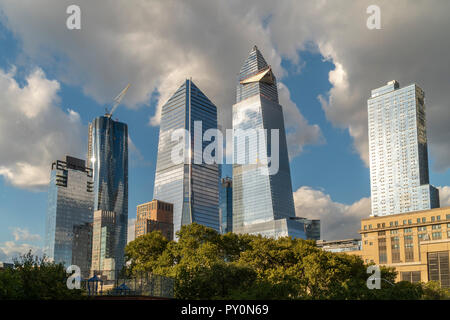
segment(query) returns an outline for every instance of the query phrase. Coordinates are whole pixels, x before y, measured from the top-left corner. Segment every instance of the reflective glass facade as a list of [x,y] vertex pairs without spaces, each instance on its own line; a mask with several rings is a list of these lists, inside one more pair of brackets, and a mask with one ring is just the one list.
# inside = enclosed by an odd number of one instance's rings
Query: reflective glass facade
[[429,175],[425,116],[424,91],[414,83],[400,89],[398,82],[394,80],[380,88],[372,90],[371,98],[368,99],[370,174],[371,188],[372,216],[381,216],[429,209],[439,207],[439,191],[429,183]]
[[[240,233],[256,233],[274,237],[290,235],[296,237],[305,238],[304,225],[288,218],[295,216],[290,172],[282,107],[279,105],[276,81],[271,69],[255,45],[241,69],[239,74],[237,90],[237,102],[233,107],[233,129],[236,135],[237,130],[260,129],[267,129],[267,137],[257,137],[256,143],[252,143],[250,139],[234,137],[233,154],[233,232]],[[260,163],[254,164],[248,161],[251,154],[259,153],[270,157],[271,143],[271,129],[279,129],[279,169],[277,174],[265,175],[261,172],[261,166],[268,166]]]
[[65,161],[57,160],[52,165],[51,176],[48,197],[48,208],[47,212],[45,245],[44,250],[47,256],[58,263],[63,263],[66,267],[73,264],[78,265],[81,269],[82,275],[85,276],[89,273],[91,249],[90,244],[91,225],[93,218],[93,197],[92,170],[85,167],[85,161],[68,156]]
[[95,119],[89,126],[88,158],[93,169],[94,183],[94,211],[101,210],[114,212],[116,216],[114,244],[114,252],[115,266],[118,271],[122,268],[124,261],[124,250],[127,240],[128,210],[128,133],[127,124],[112,120],[109,116],[102,116]]
[[220,204],[219,208],[220,216],[220,232],[224,234],[232,231],[232,180],[230,177],[222,178],[221,185],[219,186],[220,190]]
[[[195,131],[195,134],[203,136],[204,132],[209,129],[217,129],[217,108],[191,80],[186,80],[184,84],[178,89],[162,108],[156,172],[153,198],[173,204],[173,214],[174,236],[181,226],[195,222],[219,231],[219,164],[195,164],[193,160],[195,155],[194,140],[201,136],[194,136],[194,122],[201,121],[203,130]],[[172,132],[178,129],[186,129],[189,133],[189,139],[191,151],[190,160],[177,164],[171,158],[172,151],[180,143],[172,140]],[[210,142],[203,141],[202,152]]]

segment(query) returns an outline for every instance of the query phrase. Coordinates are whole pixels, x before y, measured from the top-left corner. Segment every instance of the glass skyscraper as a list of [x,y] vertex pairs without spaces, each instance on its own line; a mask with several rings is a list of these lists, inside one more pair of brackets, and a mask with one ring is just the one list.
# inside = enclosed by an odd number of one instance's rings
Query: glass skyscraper
[[371,96],[368,100],[368,114],[370,169],[372,216],[381,216],[430,209],[439,207],[439,191],[429,183],[429,177],[427,143],[425,115],[424,91],[414,83],[400,89],[399,83],[394,80],[379,88],[372,90]]
[[115,213],[115,227],[113,243],[113,252],[110,256],[115,259],[115,268],[118,273],[124,264],[124,251],[127,241],[128,209],[128,131],[127,124],[112,120],[109,114],[95,118],[89,126],[88,158],[93,169],[94,191],[94,211],[101,210]]
[[[67,267],[73,264],[79,266],[84,277],[89,274],[91,250],[90,243],[91,225],[93,218],[93,193],[92,170],[85,166],[85,161],[67,155],[65,161],[59,160],[52,163],[51,176],[48,197],[48,206],[46,224],[46,234],[44,251],[48,257],[57,263],[62,263]],[[85,239],[81,243],[80,239]]]
[[[174,235],[184,225],[196,222],[219,231],[219,164],[194,163],[195,149],[194,140],[199,139],[209,129],[217,129],[217,108],[191,80],[186,80],[166,103],[162,108],[157,161],[153,198],[173,204],[173,213]],[[185,145],[185,150],[188,155],[183,163],[173,162],[172,152],[180,142],[172,141],[172,132],[178,129],[184,129],[188,134],[187,140],[189,144]],[[201,122],[201,131],[194,130],[195,122]],[[207,145],[211,142],[203,141],[201,152]]]
[[220,220],[220,233],[224,234],[232,231],[233,224],[232,223],[232,180],[229,176],[221,180],[221,185],[219,186],[220,190],[220,202],[219,206]]
[[[279,103],[276,79],[271,69],[256,46],[251,51],[240,71],[237,88],[236,103],[233,107],[233,129],[235,134],[233,146],[233,232],[240,233],[259,234],[270,237],[290,236],[305,239],[306,236],[303,223],[294,219],[295,213],[289,163],[282,107]],[[279,129],[279,171],[275,174],[268,175],[261,172],[261,167],[269,165],[260,163],[254,164],[249,161],[251,154],[262,154],[267,157],[271,157],[271,129]],[[238,130],[248,130],[251,129],[267,129],[267,137],[260,137],[253,143],[248,139],[239,139],[236,135]],[[244,154],[238,150],[245,150]]]

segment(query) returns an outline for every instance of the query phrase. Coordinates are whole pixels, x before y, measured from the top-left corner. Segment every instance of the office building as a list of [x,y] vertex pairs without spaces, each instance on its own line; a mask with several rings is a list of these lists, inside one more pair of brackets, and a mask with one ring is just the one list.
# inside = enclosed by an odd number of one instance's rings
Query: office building
[[[186,80],[166,103],[162,106],[157,162],[153,198],[162,201],[173,204],[173,215],[174,235],[183,226],[194,222],[214,229],[219,232],[219,164],[206,164],[203,160],[195,162],[195,157],[199,152],[195,149],[200,149],[202,153],[209,142],[205,141],[196,147],[194,143],[197,138],[202,138],[207,129],[217,129],[217,108],[191,80]],[[172,151],[178,147],[179,142],[172,140],[172,133],[178,130],[187,130],[187,142],[183,150],[186,156],[184,161],[177,162],[172,159]],[[201,128],[194,131],[196,122]]]
[[[271,68],[266,62],[256,46],[251,51],[240,71],[238,80],[236,102],[233,106],[233,129],[235,134],[233,144],[233,198],[232,202],[233,210],[233,232],[238,233],[259,234],[270,237],[289,236],[306,239],[304,225],[294,219],[295,214],[287,146],[282,106],[279,104],[276,80]],[[267,174],[269,166],[268,162],[258,160],[254,163],[249,159],[256,154],[263,159],[268,159],[274,155],[270,154],[273,128],[279,131],[279,141],[278,168],[277,174]],[[248,131],[267,130],[265,138],[258,137],[252,140],[237,133]]]
[[57,263],[63,263],[66,267],[73,264],[79,266],[83,275],[88,274],[90,265],[89,256],[90,248],[88,246],[83,247],[83,251],[78,252],[79,247],[76,244],[80,236],[84,237],[85,232],[89,233],[89,227],[87,225],[92,222],[93,216],[94,197],[93,190],[92,170],[86,167],[84,160],[78,159],[70,156],[66,156],[65,161],[59,160],[52,162],[50,184],[48,194],[48,207],[47,212],[45,244],[44,251],[48,257]]
[[232,225],[233,227],[232,220],[232,180],[230,177],[226,177],[221,180],[221,185],[219,186],[220,190],[220,203],[219,207],[220,223],[220,233],[224,234],[232,231]]
[[173,240],[173,204],[157,200],[152,201],[137,206],[137,213],[135,225],[135,237],[137,238],[153,231],[159,231],[169,240]]
[[104,280],[116,280],[122,267],[117,265],[116,248],[120,236],[118,222],[119,215],[112,211],[98,210],[94,212],[94,215],[92,241],[92,253],[91,276],[97,275]]
[[126,124],[112,120],[110,113],[93,120],[89,125],[88,158],[91,164],[93,170],[94,184],[94,211],[101,210],[115,213],[116,229],[115,241],[113,247],[113,252],[111,256],[115,261],[115,269],[120,270],[124,263],[124,250],[127,240],[128,210],[128,129]]
[[362,250],[357,254],[361,256],[365,263],[373,263],[395,268],[398,273],[396,281],[425,282],[432,280],[440,282],[442,287],[450,288],[450,272],[449,265],[450,243],[450,207],[446,207],[407,213],[367,218],[361,220]]
[[401,88],[396,80],[388,82],[385,86],[372,90],[371,96],[368,100],[370,171],[371,190],[372,216],[382,216],[430,209],[439,207],[439,191],[429,183],[428,157],[425,112],[425,92],[415,84]]

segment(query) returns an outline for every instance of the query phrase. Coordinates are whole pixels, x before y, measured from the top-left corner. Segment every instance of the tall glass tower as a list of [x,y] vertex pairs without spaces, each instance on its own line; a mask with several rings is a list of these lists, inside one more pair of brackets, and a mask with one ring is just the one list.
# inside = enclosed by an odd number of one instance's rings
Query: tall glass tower
[[439,207],[439,191],[429,183],[429,175],[425,116],[424,91],[414,83],[400,89],[398,82],[394,80],[389,82],[385,86],[372,90],[371,96],[368,100],[370,172],[371,190],[372,216],[381,216],[430,209]]
[[90,245],[90,238],[92,234],[91,228],[91,224],[93,220],[93,193],[92,170],[85,166],[85,161],[67,155],[65,161],[59,160],[53,162],[52,166],[50,183],[48,195],[48,206],[46,224],[45,250],[46,255],[57,263],[63,263],[66,267],[73,264],[80,267],[83,277],[87,277],[89,275],[91,250]]
[[[195,163],[194,158],[197,153],[194,142],[201,138],[208,129],[217,129],[217,108],[191,80],[186,80],[166,103],[162,108],[154,192],[153,198],[159,200],[173,204],[173,213],[174,235],[182,226],[195,222],[219,231],[219,164],[206,164],[203,160],[199,163]],[[179,129],[183,129],[188,133],[186,151],[188,155],[183,163],[173,162],[172,153],[179,143],[172,140],[172,133]],[[211,142],[203,141],[201,151]],[[201,129],[194,130],[195,125],[201,123]]]
[[113,242],[113,252],[111,256],[115,259],[115,264],[116,272],[120,271],[124,263],[124,250],[127,240],[128,210],[128,131],[127,124],[112,120],[109,114],[95,118],[89,126],[88,158],[93,169],[94,185],[94,211],[101,210],[115,213],[115,236]]
[[[295,213],[288,156],[283,114],[282,108],[278,101],[278,94],[276,80],[271,68],[267,63],[256,46],[251,51],[240,71],[238,80],[236,102],[233,106],[233,129],[235,134],[233,148],[233,232],[238,233],[260,234],[270,237],[290,236],[306,239],[303,222],[295,220]],[[250,163],[249,159],[251,155],[258,151],[267,157],[275,156],[268,153],[271,148],[271,129],[279,129],[279,148],[279,168],[276,174],[267,175],[261,172],[261,167],[269,165]],[[252,143],[249,139],[240,139],[236,136],[239,129],[244,131],[251,129],[267,129],[267,137],[260,137]]]

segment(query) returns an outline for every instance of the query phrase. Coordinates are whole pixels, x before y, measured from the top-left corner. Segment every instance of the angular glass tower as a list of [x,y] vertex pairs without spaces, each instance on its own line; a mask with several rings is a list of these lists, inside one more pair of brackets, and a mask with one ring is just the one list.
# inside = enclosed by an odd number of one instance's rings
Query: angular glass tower
[[[93,193],[92,170],[85,166],[85,161],[67,155],[65,161],[57,160],[52,165],[51,176],[48,197],[48,206],[46,224],[45,250],[46,255],[57,263],[63,263],[66,267],[73,264],[80,266],[83,278],[89,275],[91,250],[90,246],[91,226],[93,219]],[[79,239],[85,239],[85,241],[80,242]]]
[[[237,130],[266,129],[268,134],[262,142],[258,136],[258,141],[254,143],[247,139],[241,139],[234,137],[233,149],[233,232],[240,233],[260,234],[271,237],[289,236],[306,239],[303,223],[294,219],[295,213],[289,163],[282,107],[279,103],[276,79],[272,72],[271,68],[266,62],[257,47],[255,46],[250,53],[240,71],[237,88],[236,103],[233,107],[233,129],[236,136]],[[262,173],[260,169],[264,164],[253,164],[249,162],[249,156],[258,151],[270,157],[271,144],[270,133],[272,129],[279,129],[279,171],[275,174],[267,175]],[[245,153],[238,151],[245,149]],[[262,144],[263,150],[259,149]]]
[[424,91],[414,83],[400,89],[398,82],[394,80],[389,82],[385,86],[372,90],[368,103],[370,172],[371,190],[372,216],[381,216],[430,209],[439,207],[439,190],[429,184],[429,175],[425,116]]
[[116,271],[119,272],[124,264],[124,250],[127,240],[128,210],[128,133],[127,124],[112,120],[109,114],[96,118],[89,126],[88,158],[93,169],[94,185],[94,211],[100,210],[114,212],[116,221],[115,226],[114,250],[111,256],[115,259],[115,263]]
[[[219,164],[193,163],[196,152],[194,141],[202,137],[207,129],[217,129],[217,108],[191,80],[186,80],[166,103],[162,108],[157,161],[153,198],[159,200],[173,204],[173,213],[174,235],[182,226],[195,222],[219,231]],[[172,152],[180,142],[172,141],[172,132],[178,129],[185,129],[188,133],[191,152],[187,151],[189,155],[184,163],[177,163],[172,160]],[[194,124],[201,121],[201,130],[194,130]],[[210,142],[203,141],[201,152],[207,146]],[[189,145],[185,148],[189,150]]]

